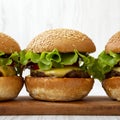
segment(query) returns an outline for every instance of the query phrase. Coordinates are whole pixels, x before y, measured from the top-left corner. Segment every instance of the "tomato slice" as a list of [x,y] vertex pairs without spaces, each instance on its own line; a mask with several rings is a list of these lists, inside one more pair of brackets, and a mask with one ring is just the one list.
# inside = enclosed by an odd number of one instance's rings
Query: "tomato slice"
[[31,67],[31,69],[35,70],[39,69],[39,66],[36,64],[32,64]]

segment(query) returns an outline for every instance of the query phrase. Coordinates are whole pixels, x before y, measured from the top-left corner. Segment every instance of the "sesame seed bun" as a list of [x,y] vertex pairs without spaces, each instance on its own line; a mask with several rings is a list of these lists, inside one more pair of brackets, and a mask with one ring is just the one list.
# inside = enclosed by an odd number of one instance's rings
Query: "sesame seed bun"
[[109,78],[102,81],[102,86],[106,92],[109,97],[116,100],[120,101],[120,77],[111,77],[113,78]]
[[45,77],[35,77],[27,76],[25,79],[25,85],[31,97],[38,100],[53,101],[68,101],[79,100],[85,97],[89,93],[93,86],[94,80],[90,78],[61,78]]
[[[19,76],[0,76],[0,101],[10,100],[16,98],[18,95],[23,86],[23,78],[22,78]],[[11,54],[16,51],[19,52],[21,50],[19,45],[14,39],[7,35],[3,33],[0,33],[0,52],[3,52],[7,54]]]
[[20,51],[20,46],[19,45],[14,39],[7,35],[3,33],[0,33],[0,51],[6,53],[6,54],[10,54],[16,51]]
[[0,101],[10,100],[16,98],[18,95],[23,86],[23,82],[24,84],[23,79],[23,78],[16,76],[10,76],[6,77],[0,77]]
[[[29,76],[25,78],[25,84],[26,88],[32,98],[39,100],[52,101],[68,101],[79,100],[86,96],[89,93],[93,86],[94,80],[91,78],[71,78],[63,77],[65,78],[49,77],[35,77]],[[49,51],[48,52],[53,50],[56,48],[59,52],[64,53],[73,52],[76,48],[79,52],[86,53],[86,52],[89,53],[94,52],[96,49],[94,44],[90,38],[86,35],[76,30],[66,29],[52,29],[54,30],[49,30],[42,33],[35,37],[29,44],[26,49],[27,50],[33,51],[35,53],[40,53],[45,51]]]
[[76,30],[66,29],[52,29],[54,30],[49,30],[42,33],[35,37],[29,44],[26,49],[29,50],[30,50],[36,53],[40,53],[44,51],[51,51],[56,48],[60,52],[64,53],[69,52],[73,52],[75,48],[76,49],[80,52],[86,52],[90,53],[95,51],[96,49],[94,44],[90,38],[86,35]]
[[120,32],[118,32],[114,34],[109,40],[105,47],[106,54],[107,53],[109,53],[111,51],[116,53],[120,53]]
[[[102,81],[102,86],[104,89],[106,93],[110,98],[120,101],[120,76],[113,76],[113,77],[106,79]],[[120,31],[116,33],[109,39],[109,40],[105,47],[105,51],[108,55],[109,54],[111,50],[112,52],[116,53],[120,53]]]

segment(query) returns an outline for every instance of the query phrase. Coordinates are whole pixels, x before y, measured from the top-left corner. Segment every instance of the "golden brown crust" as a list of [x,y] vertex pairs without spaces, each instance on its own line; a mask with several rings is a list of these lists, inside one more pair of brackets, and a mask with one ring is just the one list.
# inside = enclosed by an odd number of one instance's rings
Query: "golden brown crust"
[[107,53],[109,53],[111,51],[116,53],[120,53],[120,32],[118,32],[112,36],[109,40],[105,47],[106,54]]
[[103,80],[102,85],[107,94],[110,98],[115,99],[119,101],[120,101],[120,77],[114,77],[107,79]]
[[24,83],[22,78],[17,76],[10,76],[12,77],[8,76],[10,77],[0,77],[0,101],[9,100],[16,98],[18,95],[23,86],[23,82]]
[[12,53],[16,51],[20,51],[20,46],[19,45],[14,39],[7,35],[3,33],[0,33],[0,51],[4,52],[8,54]]
[[[109,97],[116,100],[120,101],[120,77],[112,77],[107,79],[106,79],[102,81],[102,86],[106,92]],[[120,31],[116,33],[109,39],[109,40],[105,47],[105,52],[108,53],[111,51],[116,53],[120,53]]]
[[95,46],[91,39],[86,35],[76,30],[66,29],[52,29],[54,30],[49,30],[42,33],[35,37],[29,44],[26,49],[29,50],[30,50],[36,53],[40,53],[44,51],[51,51],[56,48],[57,49],[61,52],[65,53],[68,52],[73,52],[75,48],[76,49],[81,52],[89,52],[87,53],[94,52],[96,50]]
[[25,78],[25,82],[26,88],[30,95],[32,97],[39,100],[52,101],[68,101],[79,100],[86,96],[87,96],[88,92],[89,93],[93,86],[94,80],[90,78],[59,78],[43,77],[32,77],[28,76]]

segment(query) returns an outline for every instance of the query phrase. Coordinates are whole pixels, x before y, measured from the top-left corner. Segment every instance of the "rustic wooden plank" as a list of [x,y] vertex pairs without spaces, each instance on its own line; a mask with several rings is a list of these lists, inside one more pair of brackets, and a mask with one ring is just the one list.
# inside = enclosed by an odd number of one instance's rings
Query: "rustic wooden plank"
[[8,101],[0,102],[0,115],[120,115],[120,102],[114,101],[108,98],[109,97],[101,96],[91,96],[87,97],[83,100],[82,101],[66,102],[52,102],[40,101],[34,100],[30,97],[24,96],[23,98],[22,96],[12,101]]

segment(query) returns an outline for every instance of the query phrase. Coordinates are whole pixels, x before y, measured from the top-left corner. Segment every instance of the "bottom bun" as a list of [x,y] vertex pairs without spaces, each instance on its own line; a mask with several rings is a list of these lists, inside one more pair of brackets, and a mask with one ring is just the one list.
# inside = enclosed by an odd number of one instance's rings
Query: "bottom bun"
[[23,82],[24,84],[23,79],[22,77],[14,76],[10,76],[8,77],[0,77],[0,101],[6,100],[10,100],[16,98],[18,95],[23,86]]
[[89,93],[93,86],[94,80],[95,79],[87,78],[58,78],[42,77],[33,77],[27,76],[25,79],[25,84],[26,88],[32,98],[39,100],[52,101],[68,101],[79,100],[86,96],[87,96],[88,92]]
[[116,100],[120,101],[120,77],[114,77],[107,79],[103,80],[102,85],[102,86],[106,92],[109,97]]

